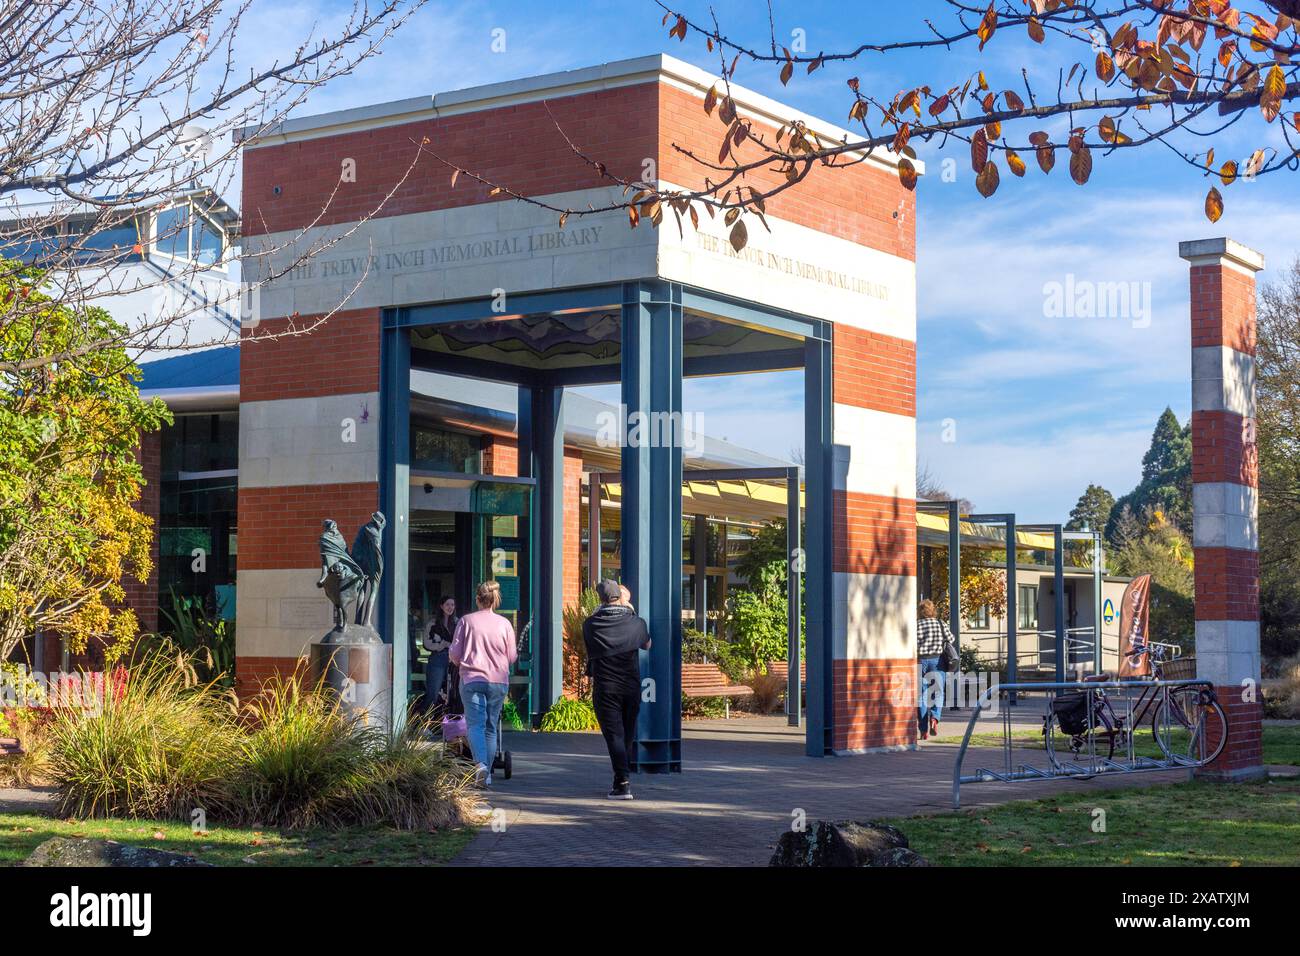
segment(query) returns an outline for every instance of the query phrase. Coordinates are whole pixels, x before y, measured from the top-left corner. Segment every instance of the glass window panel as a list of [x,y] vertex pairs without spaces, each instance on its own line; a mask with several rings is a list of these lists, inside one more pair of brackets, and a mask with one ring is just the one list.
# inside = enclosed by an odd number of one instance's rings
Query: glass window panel
[[412,456],[411,467],[424,470],[463,473],[477,473],[481,466],[481,439],[477,436],[418,426],[412,429]]
[[190,214],[188,205],[181,205],[160,211],[155,218],[155,242],[157,251],[161,254],[179,258],[189,258],[189,218]]
[[194,220],[193,249],[193,258],[198,262],[205,265],[213,265],[220,259],[222,250],[222,238],[220,232],[208,221],[196,216]]

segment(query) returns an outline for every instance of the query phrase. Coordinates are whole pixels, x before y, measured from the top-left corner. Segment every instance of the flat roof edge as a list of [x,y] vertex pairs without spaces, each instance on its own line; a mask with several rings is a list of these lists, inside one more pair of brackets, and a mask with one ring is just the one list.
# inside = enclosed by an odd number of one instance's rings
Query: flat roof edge
[[[545,99],[545,95],[566,96],[597,90],[666,80],[703,93],[721,81],[717,75],[667,54],[659,53],[585,67],[363,106],[287,120],[264,128],[252,124],[234,132],[234,140],[250,149],[295,140],[354,131],[458,113],[472,112],[517,103]],[[739,108],[777,125],[798,119],[821,136],[832,141],[861,138],[843,128],[737,84],[731,84],[731,92]],[[870,152],[870,159],[885,166],[896,167],[900,156],[884,149]],[[924,173],[924,163],[914,160],[918,173]]]

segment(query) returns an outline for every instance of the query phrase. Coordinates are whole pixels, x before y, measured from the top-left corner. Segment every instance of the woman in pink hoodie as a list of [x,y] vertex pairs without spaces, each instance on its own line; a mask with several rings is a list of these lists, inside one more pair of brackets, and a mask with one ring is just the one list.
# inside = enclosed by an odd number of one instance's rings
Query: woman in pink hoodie
[[500,715],[508,692],[510,667],[517,659],[516,635],[509,620],[495,611],[500,603],[500,584],[494,580],[479,584],[476,594],[477,611],[464,616],[457,626],[448,656],[459,668],[462,700],[464,704],[467,734],[480,782],[490,787],[492,781],[491,767],[498,747]]

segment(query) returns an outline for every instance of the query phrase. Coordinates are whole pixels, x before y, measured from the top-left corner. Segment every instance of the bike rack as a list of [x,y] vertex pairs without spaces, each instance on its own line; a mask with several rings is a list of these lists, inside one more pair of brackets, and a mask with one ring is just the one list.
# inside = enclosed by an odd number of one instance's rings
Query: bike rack
[[[1162,759],[1134,753],[1133,692],[1155,689],[1158,695],[1146,704],[1140,717],[1144,723],[1150,707],[1166,704],[1171,690],[1192,686],[1212,689],[1212,682],[1204,679],[1162,680],[1126,680],[1001,684],[988,687],[972,710],[954,765],[952,782],[953,808],[960,809],[960,785],[987,782],[1011,783],[1038,780],[1091,778],[1105,775],[1177,770],[1193,771],[1209,762],[1166,755]],[[1119,754],[1102,756],[1094,752],[1087,753],[1089,767],[1062,759],[1045,769],[1022,763],[1014,766],[1011,709],[1004,701],[1001,708],[1003,768],[999,770],[979,766],[973,774],[962,775],[962,770],[971,739],[982,714],[995,695],[1044,693],[1050,694],[1049,701],[1061,692],[1091,691],[1126,691],[1120,701],[1127,705],[1125,740],[1127,753],[1122,759]],[[1089,730],[1095,729],[1094,708],[1090,705],[1088,709]],[[1050,719],[1054,719],[1049,703],[1046,713]],[[1117,700],[1108,698],[1114,710]],[[1095,737],[1089,732],[1088,739],[1095,744]],[[1162,712],[1167,715],[1170,708],[1164,707]],[[1044,751],[1048,742],[1044,734]]]

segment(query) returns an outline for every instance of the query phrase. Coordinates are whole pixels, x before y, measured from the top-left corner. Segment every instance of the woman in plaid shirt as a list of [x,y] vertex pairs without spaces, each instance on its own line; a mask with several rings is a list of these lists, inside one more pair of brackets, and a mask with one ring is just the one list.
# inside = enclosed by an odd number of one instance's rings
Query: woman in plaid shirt
[[944,699],[945,674],[939,666],[945,643],[950,639],[950,632],[946,623],[938,619],[937,609],[933,601],[927,599],[920,602],[918,609],[917,650],[919,673],[918,716],[921,740],[938,733]]

